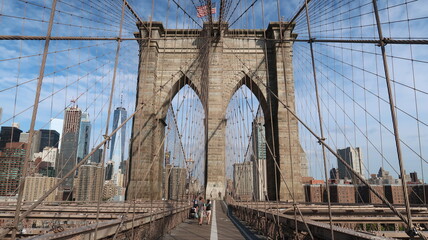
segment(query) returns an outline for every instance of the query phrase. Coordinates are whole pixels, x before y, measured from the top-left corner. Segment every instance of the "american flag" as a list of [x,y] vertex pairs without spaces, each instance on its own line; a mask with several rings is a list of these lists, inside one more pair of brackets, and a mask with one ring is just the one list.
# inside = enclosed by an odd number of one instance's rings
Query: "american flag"
[[[208,15],[208,11],[209,7],[208,5],[202,5],[204,6],[200,6],[196,8],[197,10],[197,17],[200,18]],[[211,9],[211,14],[215,14],[216,12],[216,8],[214,7],[212,8]],[[212,6],[215,6],[215,4],[212,4]]]

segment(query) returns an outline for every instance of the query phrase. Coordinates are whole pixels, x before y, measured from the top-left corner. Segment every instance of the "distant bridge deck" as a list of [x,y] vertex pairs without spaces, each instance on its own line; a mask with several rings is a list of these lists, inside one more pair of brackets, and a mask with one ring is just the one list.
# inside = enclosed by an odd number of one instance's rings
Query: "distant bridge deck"
[[227,209],[224,203],[220,201],[215,201],[212,216],[212,220],[210,224],[211,225],[207,225],[206,218],[204,218],[204,223],[200,226],[197,219],[188,219],[180,224],[169,233],[164,236],[162,240],[201,239],[246,239],[244,235],[247,235],[247,239],[258,239],[253,235],[246,229],[240,226],[240,231],[233,221],[227,215]]

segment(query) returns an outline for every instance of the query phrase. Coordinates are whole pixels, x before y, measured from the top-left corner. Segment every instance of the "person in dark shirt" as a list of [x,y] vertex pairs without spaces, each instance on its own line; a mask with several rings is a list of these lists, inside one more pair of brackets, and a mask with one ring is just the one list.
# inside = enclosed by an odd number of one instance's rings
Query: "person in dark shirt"
[[191,209],[190,212],[189,218],[198,218],[197,213],[198,202],[196,198],[192,200],[192,202],[193,204]]
[[207,222],[208,226],[210,224],[211,216],[211,211],[212,213],[211,208],[212,208],[211,201],[208,199],[205,207],[207,216]]

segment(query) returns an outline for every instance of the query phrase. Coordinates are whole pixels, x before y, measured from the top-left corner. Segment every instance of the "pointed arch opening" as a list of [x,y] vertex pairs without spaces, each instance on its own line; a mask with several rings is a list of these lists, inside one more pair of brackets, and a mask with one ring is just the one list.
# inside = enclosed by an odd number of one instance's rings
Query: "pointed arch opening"
[[205,110],[204,105],[201,100],[199,92],[195,85],[187,77],[183,77],[174,84],[167,95],[167,99],[164,101],[162,114],[165,125],[165,139],[163,148],[164,152],[163,169],[163,199],[183,200],[195,197],[200,194],[205,183],[205,167],[206,161],[205,136]]
[[206,110],[204,102],[201,93],[199,89],[194,82],[187,77],[187,76],[183,75],[180,79],[175,82],[169,90],[162,105],[162,119],[165,119],[166,115],[170,105],[171,105],[172,101],[183,88],[188,88],[192,89],[194,93],[195,93],[202,105],[203,111],[204,109],[204,114],[206,114]]
[[226,112],[227,125],[226,126],[226,161],[227,192],[236,199],[241,200],[264,200],[267,192],[267,183],[266,162],[267,156],[266,151],[265,116],[270,116],[270,113],[265,96],[257,84],[249,77],[246,76],[241,79],[233,90]]

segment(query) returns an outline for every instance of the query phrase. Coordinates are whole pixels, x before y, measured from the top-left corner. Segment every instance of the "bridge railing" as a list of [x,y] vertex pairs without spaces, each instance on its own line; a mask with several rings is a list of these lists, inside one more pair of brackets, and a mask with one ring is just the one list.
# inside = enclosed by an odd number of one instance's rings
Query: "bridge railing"
[[[293,238],[296,233],[303,237],[307,236],[310,240],[310,233],[316,239],[331,239],[330,229],[330,225],[326,223],[317,222],[307,218],[303,218],[299,216],[291,216],[273,212],[268,210],[252,208],[240,205],[239,203],[234,204],[230,204],[229,207],[233,214],[240,219],[246,222],[263,235],[275,239]],[[336,226],[333,226],[334,239],[348,240],[357,239],[369,239],[373,240],[378,239],[388,239],[388,238],[376,236],[369,233],[358,232],[354,230]]]
[[120,218],[103,222],[91,224],[86,226],[70,229],[60,232],[54,232],[29,238],[32,239],[60,239],[77,237],[80,239],[94,239],[94,233],[97,228],[96,239],[105,239],[114,238],[120,236],[124,236],[131,239],[156,239],[160,237],[165,233],[175,227],[187,218],[191,207],[190,205],[182,206],[156,212],[140,214],[133,216],[124,216]]

